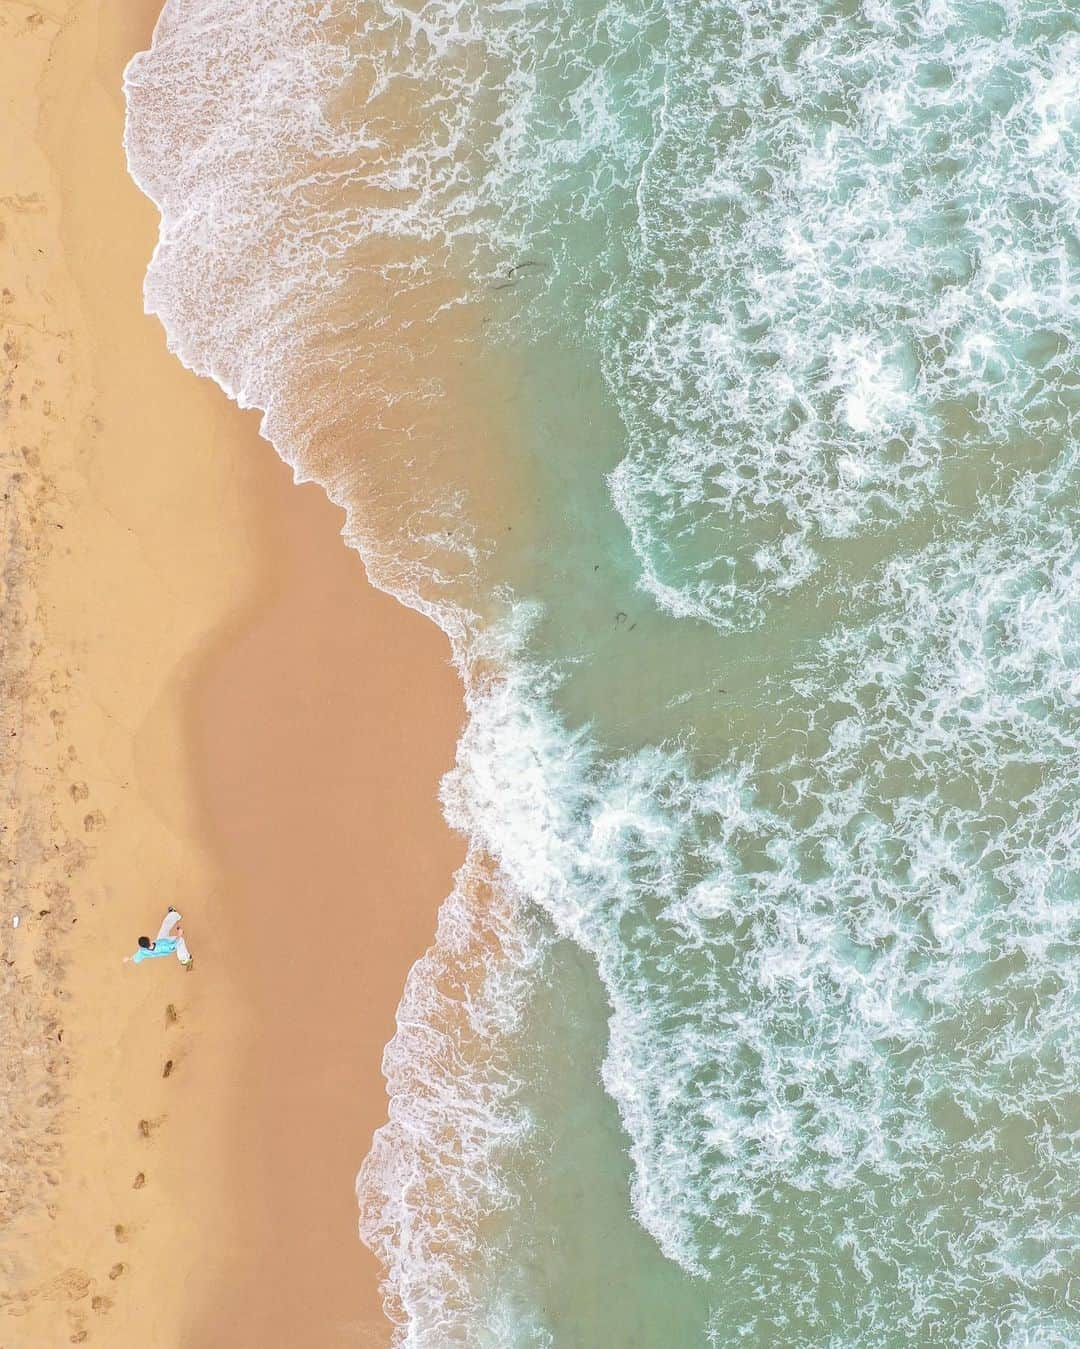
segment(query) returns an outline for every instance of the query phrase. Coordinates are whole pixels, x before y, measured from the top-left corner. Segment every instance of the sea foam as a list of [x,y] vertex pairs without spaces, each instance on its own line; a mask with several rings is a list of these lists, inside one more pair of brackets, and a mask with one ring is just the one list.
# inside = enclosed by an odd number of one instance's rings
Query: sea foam
[[[548,1121],[522,1065],[562,1049],[529,1041],[553,935],[587,952],[602,986],[607,1044],[600,1070],[633,1165],[627,1205],[666,1261],[708,1292],[700,1344],[1029,1346],[1076,1341],[1075,1238],[1062,1207],[1075,1170],[1078,680],[1076,297],[1080,292],[1080,41],[1067,6],[698,4],[483,6],[169,0],[150,51],[129,66],[127,147],[133,174],[163,212],[146,294],[179,357],[264,414],[264,430],[286,460],[342,504],[373,579],[447,628],[465,685],[468,720],[442,800],[471,847],[431,949],[411,972],[385,1059],[391,1113],[358,1177],[362,1235],[384,1262],[386,1301],[402,1346],[580,1344],[588,1294],[552,1289],[538,1233],[521,1233]],[[687,716],[669,735],[646,735],[657,704]],[[496,502],[486,480],[507,460],[515,488]],[[631,718],[613,716],[629,685],[644,690]],[[549,1214],[551,1247],[580,1217]],[[593,491],[578,459],[584,452],[610,490]]]

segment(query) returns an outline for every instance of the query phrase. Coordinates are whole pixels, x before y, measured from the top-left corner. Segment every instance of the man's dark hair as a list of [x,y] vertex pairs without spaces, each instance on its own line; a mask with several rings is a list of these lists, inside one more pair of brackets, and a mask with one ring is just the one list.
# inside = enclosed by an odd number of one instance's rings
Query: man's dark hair
[[152,945],[151,939],[145,936],[140,936],[138,939],[138,945],[144,949],[149,949]]

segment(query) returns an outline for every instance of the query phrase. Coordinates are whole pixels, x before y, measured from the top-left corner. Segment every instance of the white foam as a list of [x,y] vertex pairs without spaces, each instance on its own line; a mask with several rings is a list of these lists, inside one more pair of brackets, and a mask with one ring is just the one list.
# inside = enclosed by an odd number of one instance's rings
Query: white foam
[[[1061,250],[1077,223],[1075,34],[1018,41],[1014,17],[997,36],[959,32],[948,5],[909,16],[862,9],[879,27],[874,33],[822,26],[815,11],[763,11],[741,4],[743,52],[720,46],[715,70],[703,65],[713,9],[668,6],[675,36],[664,51],[666,100],[642,166],[630,270],[598,317],[609,379],[627,428],[629,453],[611,479],[615,504],[630,530],[646,589],[675,616],[703,617],[726,629],[761,620],[768,596],[807,585],[827,541],[885,530],[934,504],[946,430],[939,410],[954,400],[973,399],[981,444],[1006,444],[1038,432],[1027,411],[1039,378],[1019,356],[1024,334],[1042,326],[1062,335],[1077,330],[1075,264]],[[714,90],[723,87],[722,107],[742,109],[746,126],[718,114]],[[717,208],[717,192],[739,207],[734,227]],[[1049,202],[1046,219],[1022,232],[1015,222],[1041,210]],[[1006,86],[1013,99],[1006,117],[997,112]],[[836,112],[825,121],[814,110],[830,103]],[[792,73],[791,46],[805,47]]]
[[[521,684],[510,681],[474,708],[456,784],[471,824],[517,887],[547,908],[559,930],[593,951],[612,1002],[611,1040],[603,1074],[632,1142],[635,1212],[670,1257],[701,1275],[749,1217],[769,1210],[779,1181],[808,1193],[845,1193],[856,1208],[868,1184],[889,1186],[902,1221],[929,1232],[901,1198],[917,1167],[928,1184],[952,1146],[928,1120],[939,1074],[949,1073],[980,1138],[976,1151],[992,1148],[1003,1176],[1009,1165],[982,1103],[996,1093],[993,1051],[984,1047],[958,1072],[948,1027],[997,995],[969,980],[1012,943],[1064,974],[1050,950],[1067,939],[1074,911],[1035,896],[1060,882],[1057,858],[1075,861],[1080,830],[1061,816],[1067,783],[1054,775],[1080,751],[1072,711],[1078,662],[1074,548],[1048,500],[1026,493],[955,540],[884,568],[873,584],[881,621],[839,632],[821,674],[820,697],[855,707],[868,686],[877,690],[872,707],[834,722],[823,759],[793,760],[784,772],[811,782],[821,810],[814,825],[798,829],[755,796],[753,764],[743,763],[699,780],[681,753],[652,750],[608,763],[580,737],[569,741]],[[1019,747],[1027,762],[1043,764],[1043,795],[1018,803],[996,779]],[[742,952],[727,979],[707,975],[688,993],[695,951],[721,952],[728,943]],[[902,1045],[937,1065],[913,1098],[893,1060]],[[910,760],[921,764],[921,791],[893,800],[889,792],[890,765]],[[1012,858],[1028,879],[997,895],[1003,869],[980,864],[978,852]],[[902,1229],[888,1224],[856,1261],[905,1246]],[[1004,998],[1033,998],[1044,973],[1032,967]],[[829,856],[826,873],[808,882],[802,864],[817,845]],[[962,808],[944,800],[958,774],[978,793]],[[755,837],[773,859],[773,869],[746,869]],[[674,987],[641,973],[655,966],[684,972]],[[1016,1043],[1032,1055],[1048,1031],[1033,1026]],[[968,1199],[975,1222],[989,1192],[975,1185]],[[645,917],[659,897],[662,921]],[[710,879],[686,883],[705,864]],[[787,1280],[796,1274],[772,1248]],[[789,1105],[788,1090],[813,1109]],[[1040,706],[1037,726],[1025,708]]]
[[[327,431],[363,413],[377,423],[403,394],[374,386],[383,346],[399,337],[386,317],[375,314],[358,352],[356,327],[334,310],[354,279],[353,253],[369,235],[396,236],[413,244],[413,262],[393,260],[386,280],[397,291],[425,284],[451,215],[469,215],[470,189],[454,164],[471,104],[455,98],[473,37],[469,6],[431,6],[420,16],[389,5],[365,10],[287,0],[252,0],[242,7],[215,0],[169,0],[156,27],[153,49],[134,58],[124,75],[128,109],[125,142],[131,174],[162,212],[159,240],[146,281],[146,307],[162,319],[172,351],[191,369],[214,378],[241,406],[261,408],[263,432],[301,480],[316,478],[347,512],[346,539],[361,552],[372,580],[445,627],[462,674],[482,681],[519,636],[480,626],[466,583],[480,556],[459,492],[426,501],[404,499],[400,533],[373,528],[372,488],[363,464],[328,457],[321,443]],[[440,915],[435,944],[410,974],[384,1061],[391,1112],[357,1178],[361,1234],[385,1263],[387,1305],[399,1344],[483,1344],[481,1298],[470,1262],[480,1223],[512,1201],[501,1168],[528,1132],[505,1049],[520,1014],[524,974],[543,942],[535,927],[474,847]],[[431,115],[401,155],[389,147],[379,115],[353,117],[340,96],[369,80],[372,107],[400,81],[414,93],[441,55],[448,65],[428,88]],[[420,385],[408,393],[416,404],[439,393]],[[403,458],[401,471],[410,489],[416,461]],[[511,617],[528,628],[528,605],[519,605]],[[360,181],[378,191],[359,200],[352,188]],[[417,46],[399,45],[403,21]]]
[[[699,765],[692,740],[611,754],[585,730],[569,733],[552,707],[560,668],[527,652],[537,605],[500,593],[507,630],[481,620],[492,608],[466,585],[484,552],[468,529],[449,547],[444,526],[467,512],[459,494],[416,502],[423,467],[406,428],[400,532],[378,532],[367,465],[344,462],[321,474],[375,580],[446,627],[466,682],[469,721],[442,795],[471,849],[430,951],[411,973],[385,1060],[391,1112],[357,1181],[362,1235],[381,1258],[399,1346],[541,1342],[547,1331],[499,1290],[481,1232],[515,1202],[509,1162],[531,1138],[511,1055],[545,930],[529,906],[592,955],[612,1008],[603,1078],[631,1142],[633,1210],[667,1257],[723,1289],[708,1333],[718,1343],[832,1343],[880,1345],[902,1325],[927,1344],[947,1302],[970,1343],[1057,1343],[1060,1271],[1049,1256],[1048,1213],[1072,1178],[1058,1119],[1076,1063],[1070,1020],[1079,829],[1067,798],[1080,758],[1074,467],[1065,451],[1044,475],[1000,484],[966,516],[938,503],[949,403],[971,401],[977,440],[1003,448],[1062,429],[1039,405],[1047,379],[1028,349],[1034,333],[1063,334],[1062,370],[1075,354],[1076,289],[1063,233],[1078,222],[1070,74],[1076,46],[1037,38],[1024,55],[1031,93],[998,116],[987,92],[1016,82],[1013,18],[999,39],[973,32],[940,59],[957,16],[944,2],[911,15],[864,6],[870,35],[806,12],[668,5],[664,48],[652,61],[641,16],[604,11],[616,61],[592,68],[596,16],[462,4],[311,6],[291,0],[168,0],[150,52],[129,66],[127,148],[133,174],[163,212],[146,294],[180,359],[264,414],[264,431],[303,477],[329,427],[349,427],[362,393],[381,414],[437,405],[437,388],[376,388],[378,362],[356,354],[357,315],[334,311],[365,238],[394,236],[403,251],[386,283],[410,287],[461,262],[460,303],[509,246],[540,232],[585,292],[599,297],[586,322],[625,424],[629,452],[609,480],[648,594],[666,611],[734,632],[769,620],[774,600],[824,574],[827,542],[931,521],[939,538],[897,550],[852,596],[794,680],[771,682],[773,731]],[[409,89],[430,119],[414,144],[392,147],[377,102]],[[387,314],[371,313],[368,355],[398,336]],[[370,107],[341,109],[340,92],[368,87]],[[635,80],[619,73],[637,42],[646,56]],[[567,322],[538,304],[520,325]],[[554,101],[540,66],[550,51],[559,75]],[[605,248],[575,229],[603,219]],[[932,140],[947,130],[956,167]]]
[[483,1262],[477,1259],[481,1224],[515,1201],[500,1169],[529,1136],[529,1121],[515,1102],[520,1087],[506,1049],[517,1027],[525,997],[526,973],[542,948],[540,933],[530,930],[501,889],[498,877],[474,848],[441,911],[434,945],[411,971],[396,1015],[397,1031],[384,1052],[383,1068],[389,1097],[389,1123],[379,1129],[356,1180],[361,1237],[383,1263],[385,1306],[398,1331],[395,1342],[403,1346],[445,1344],[488,1345],[484,1327],[487,1294],[480,1286]]

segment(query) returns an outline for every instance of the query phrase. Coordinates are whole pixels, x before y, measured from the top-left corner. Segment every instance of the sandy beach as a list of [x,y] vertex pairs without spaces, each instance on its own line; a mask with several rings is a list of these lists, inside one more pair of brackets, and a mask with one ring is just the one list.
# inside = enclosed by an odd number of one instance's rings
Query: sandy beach
[[[3,1060],[12,1086],[0,1104],[0,1342],[4,1349],[89,1342],[131,1349],[387,1344],[373,1261],[357,1240],[353,1176],[386,1109],[379,1063],[407,968],[424,950],[462,850],[441,821],[435,791],[452,755],[461,706],[444,639],[431,625],[373,590],[338,536],[342,518],[313,487],[296,488],[255,424],[169,356],[160,326],[142,313],[141,278],[156,236],[156,215],[125,174],[121,69],[150,36],[157,5],[6,6],[0,12],[0,65],[10,136],[0,155],[0,302],[5,554],[3,601]],[[122,958],[171,902],[183,911],[196,968],[188,975],[172,960],[125,967]]]

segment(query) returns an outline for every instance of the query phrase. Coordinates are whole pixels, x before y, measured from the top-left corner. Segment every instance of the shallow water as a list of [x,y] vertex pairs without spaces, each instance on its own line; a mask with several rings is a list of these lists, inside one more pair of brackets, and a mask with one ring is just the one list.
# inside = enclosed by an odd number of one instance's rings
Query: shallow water
[[448,629],[466,686],[470,719],[443,791],[448,816],[473,842],[433,950],[413,971],[386,1060],[392,1118],[360,1172],[361,1233],[382,1257],[401,1345],[1071,1345],[1080,1340],[1075,1219],[1078,815],[1077,301],[1080,261],[1080,30],[1069,4],[481,3],[380,4],[169,0],[151,50],[129,66],[127,146],[133,173],[164,214],[146,294],[181,358],[266,414],[264,429],[286,460],[342,503],[373,578]]

